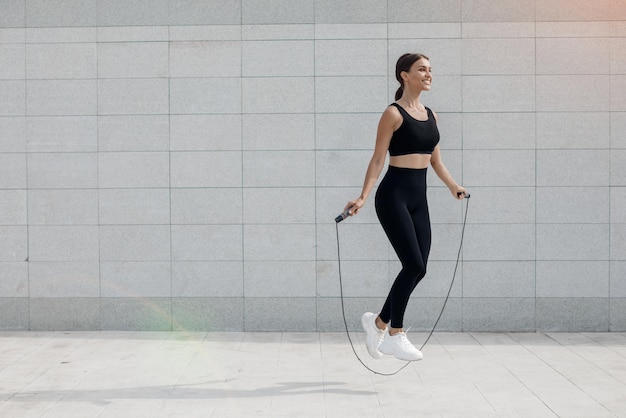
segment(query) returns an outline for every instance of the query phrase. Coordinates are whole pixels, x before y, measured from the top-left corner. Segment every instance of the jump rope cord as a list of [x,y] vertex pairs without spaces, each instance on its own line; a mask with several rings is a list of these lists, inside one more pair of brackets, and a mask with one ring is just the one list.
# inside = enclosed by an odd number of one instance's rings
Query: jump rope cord
[[[375,374],[383,376],[391,376],[395,375],[408,366],[411,362],[409,361],[394,372],[388,373],[379,372],[367,366],[357,353],[350,335],[346,318],[344,302],[343,288],[341,268],[341,263],[339,239],[339,235],[338,222],[336,222],[337,251],[338,257],[338,267],[340,290],[341,305],[343,320],[347,337],[350,343],[353,353],[358,360],[366,369]],[[462,248],[469,205],[469,198],[468,196],[465,210],[462,227],[461,237],[454,270],[451,282],[441,310],[433,326],[426,339],[420,348],[420,352],[428,342],[433,334],[442,316],[452,290],[458,268]]]

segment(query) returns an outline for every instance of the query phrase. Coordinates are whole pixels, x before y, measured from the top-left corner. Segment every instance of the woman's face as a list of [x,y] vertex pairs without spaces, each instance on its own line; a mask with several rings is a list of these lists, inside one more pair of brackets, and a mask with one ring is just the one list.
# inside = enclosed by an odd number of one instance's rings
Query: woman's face
[[428,59],[424,58],[421,58],[413,64],[408,72],[403,72],[403,78],[407,86],[421,90],[430,90],[432,81],[432,68]]

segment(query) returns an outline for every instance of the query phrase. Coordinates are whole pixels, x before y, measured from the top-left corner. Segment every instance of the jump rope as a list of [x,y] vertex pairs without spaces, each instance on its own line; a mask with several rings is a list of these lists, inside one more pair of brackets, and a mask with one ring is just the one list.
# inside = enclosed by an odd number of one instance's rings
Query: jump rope
[[[341,305],[343,320],[347,337],[350,343],[353,352],[358,361],[368,370],[375,374],[383,376],[391,376],[395,375],[408,366],[412,362],[409,361],[394,372],[386,373],[377,371],[367,366],[357,353],[348,329],[345,311],[342,279],[338,224],[349,216],[350,207],[335,218],[337,244],[338,266]],[[441,318],[444,311],[450,295],[455,279],[460,259],[461,250],[462,248],[469,205],[469,200],[466,203],[458,252],[454,270],[451,282],[441,310],[435,322],[426,339],[419,350],[421,351],[428,342],[433,334]],[[470,199],[470,193],[458,193],[459,196],[463,195],[465,199]]]

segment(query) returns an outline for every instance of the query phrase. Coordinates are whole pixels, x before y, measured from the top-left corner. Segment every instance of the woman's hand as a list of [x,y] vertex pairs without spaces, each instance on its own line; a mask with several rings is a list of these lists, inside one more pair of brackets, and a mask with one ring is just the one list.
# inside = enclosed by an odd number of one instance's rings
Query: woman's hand
[[453,195],[457,200],[461,200],[465,197],[467,193],[465,189],[461,186],[457,184],[450,188],[450,190]]
[[356,215],[361,208],[365,205],[365,200],[360,197],[356,199],[348,202],[344,208],[344,210],[349,209],[349,215],[351,216]]

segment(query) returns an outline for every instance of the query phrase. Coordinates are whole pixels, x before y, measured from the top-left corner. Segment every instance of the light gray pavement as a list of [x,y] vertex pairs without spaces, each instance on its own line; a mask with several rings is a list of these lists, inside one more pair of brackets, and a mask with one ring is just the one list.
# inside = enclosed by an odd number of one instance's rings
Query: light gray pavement
[[[411,364],[395,376],[387,377],[371,374],[355,358],[343,333],[269,333],[31,332],[1,332],[0,337],[0,417],[82,417],[361,417],[626,417],[626,333],[436,333],[424,350],[425,360]],[[393,371],[404,363],[388,358],[376,361],[368,357],[363,345],[364,334],[352,333],[358,352],[367,364],[383,372]],[[425,334],[408,334],[419,346]]]

